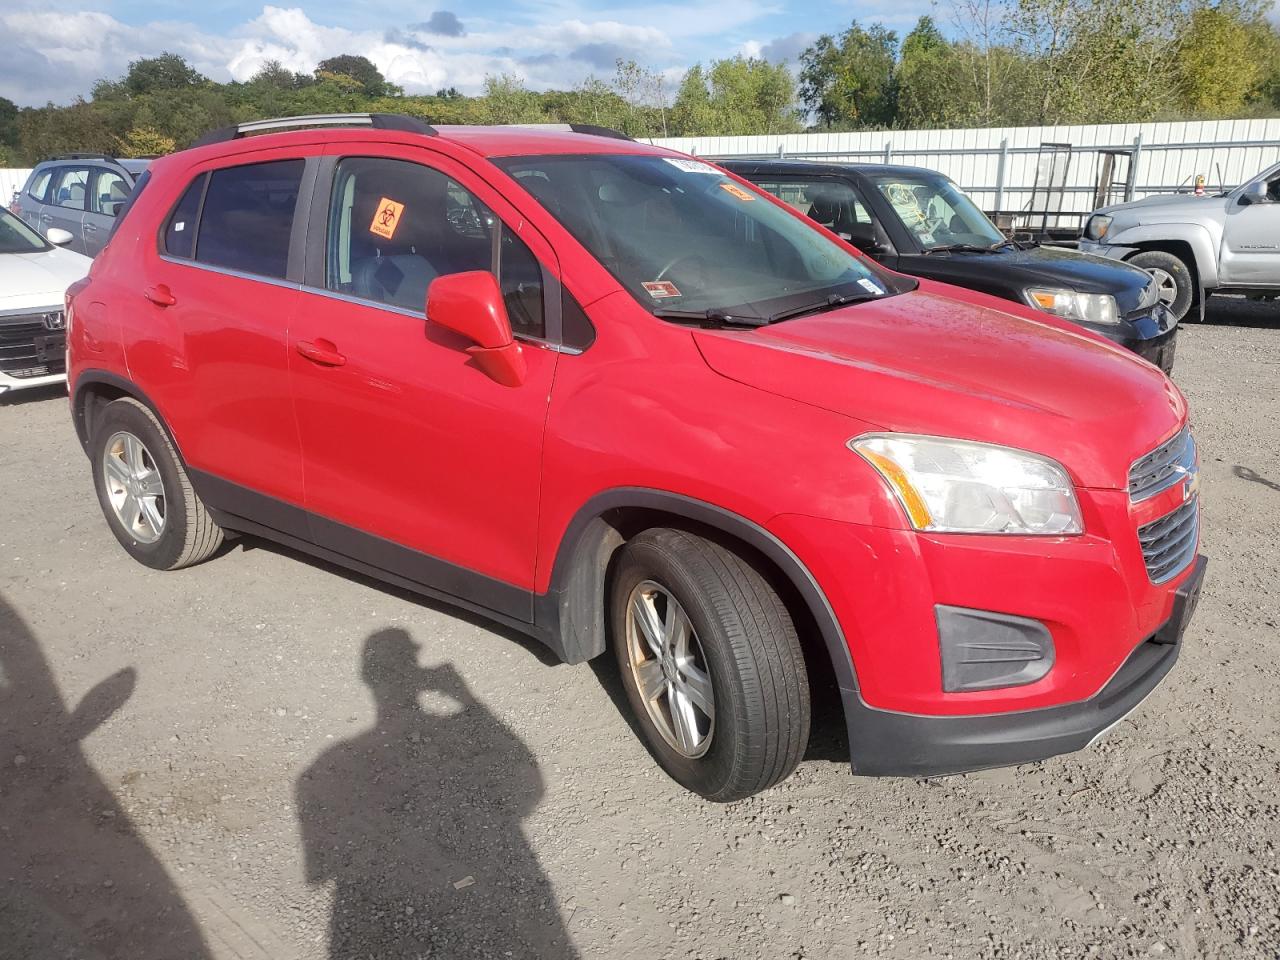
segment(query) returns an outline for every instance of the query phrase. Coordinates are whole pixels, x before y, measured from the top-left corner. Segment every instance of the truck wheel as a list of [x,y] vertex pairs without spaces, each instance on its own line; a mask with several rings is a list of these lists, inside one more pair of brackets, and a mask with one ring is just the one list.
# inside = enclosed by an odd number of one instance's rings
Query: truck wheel
[[702,537],[674,529],[652,529],[623,545],[609,592],[613,643],[629,702],[655,759],[674,780],[711,801],[727,802],[748,797],[785,779],[799,763],[808,741],[811,707],[804,659],[792,619],[775,591],[758,571],[737,554]]
[[1192,274],[1185,262],[1175,255],[1161,251],[1146,251],[1134,255],[1128,262],[1148,272],[1157,282],[1160,301],[1164,303],[1177,320],[1182,320],[1191,307],[1195,292]]
[[154,569],[172,570],[196,564],[210,557],[224,541],[221,528],[214,522],[193,489],[169,437],[151,410],[132,398],[117,399],[106,406],[94,427],[90,448],[95,487],[110,528],[125,550],[141,563]]

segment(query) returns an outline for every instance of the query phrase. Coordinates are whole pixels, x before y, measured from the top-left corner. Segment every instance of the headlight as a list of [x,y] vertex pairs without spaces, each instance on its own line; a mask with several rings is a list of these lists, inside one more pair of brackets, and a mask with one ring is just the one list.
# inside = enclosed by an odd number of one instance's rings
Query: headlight
[[1095,215],[1090,217],[1086,225],[1084,232],[1085,237],[1091,240],[1098,241],[1106,237],[1113,218],[1107,215]]
[[849,441],[850,448],[869,462],[890,485],[916,530],[942,532],[1053,535],[1082,533],[1083,527],[1073,486],[1064,468],[1053,460],[1032,453],[984,443],[937,437],[899,434],[865,435]]
[[1115,297],[1105,294],[1094,294],[1062,289],[1042,289],[1030,288],[1025,291],[1028,302],[1034,307],[1066,319],[1102,324],[1114,324],[1118,322],[1118,311]]

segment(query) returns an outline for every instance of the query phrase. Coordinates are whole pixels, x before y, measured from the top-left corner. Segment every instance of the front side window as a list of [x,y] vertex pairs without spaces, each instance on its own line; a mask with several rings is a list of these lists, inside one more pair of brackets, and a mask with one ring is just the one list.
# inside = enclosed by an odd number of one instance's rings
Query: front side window
[[55,181],[52,201],[54,205],[76,210],[84,210],[87,193],[87,187],[90,171],[88,167],[65,167],[60,170]]
[[0,254],[16,254],[37,252],[49,249],[49,245],[33,230],[6,209],[0,206]]
[[816,230],[709,165],[692,159],[649,155],[590,155],[503,158],[496,161],[563,225],[644,306],[672,319],[728,316],[758,324],[855,299],[868,299],[910,288],[907,281],[882,272]]
[[113,171],[99,171],[93,193],[91,211],[111,217],[116,217],[129,197],[130,187],[123,177]]
[[958,245],[988,247],[1004,242],[1005,237],[963,192],[951,181],[939,175],[894,173],[890,174],[869,174],[870,178],[923,249],[927,250]]
[[260,276],[282,278],[286,276],[293,219],[305,161],[301,159],[291,159],[219,169],[211,172],[205,194],[197,231],[194,258],[197,262]]
[[799,178],[795,179],[772,179],[755,181],[758,186],[843,238],[852,239],[866,234],[869,228],[874,232],[875,223],[857,190],[845,180],[827,179]]
[[346,158],[338,165],[330,208],[326,257],[326,288],[337,292],[422,313],[429,286],[436,277],[474,270],[489,270],[497,277],[515,334],[545,337],[542,270],[528,246],[470,191],[441,172],[412,162],[380,158]]

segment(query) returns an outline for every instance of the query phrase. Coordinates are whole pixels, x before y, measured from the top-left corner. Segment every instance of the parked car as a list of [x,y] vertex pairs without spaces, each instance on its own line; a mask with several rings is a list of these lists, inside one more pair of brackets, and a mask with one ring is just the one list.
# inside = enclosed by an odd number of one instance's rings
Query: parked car
[[636,719],[656,760],[679,783],[714,801],[742,798],[784,779],[803,756],[810,726],[810,682],[839,686],[857,774],[921,776],[1027,761],[1081,748],[1137,705],[1172,667],[1201,582],[1196,451],[1182,394],[1159,370],[1064,320],[978,293],[896,274],[859,255],[789,207],[709,164],[626,138],[538,129],[428,126],[413,118],[362,114],[307,131],[297,119],[233,127],[157,162],[89,279],[68,291],[73,417],[109,527],[132,558],[155,569],[178,569],[212,557],[228,530],[260,535],[479,613],[538,638],[567,663],[613,651]]
[[1161,299],[1179,319],[1214,293],[1237,293],[1263,298],[1280,297],[1280,164],[1273,165],[1236,189],[1217,195],[1155,195],[1136,201],[1101,208],[1087,219],[1080,242],[1080,250],[1128,262],[1149,272],[1158,282]]
[[117,217],[151,161],[147,159],[116,159],[100,154],[77,153],[56,157],[37,165],[15,197],[11,209],[32,227],[45,234],[51,229],[60,229],[72,234],[69,249],[90,257],[96,256],[107,242]]
[[72,240],[70,236],[56,228],[51,229],[46,240],[7,210],[0,208],[0,393],[64,381],[66,367],[64,295],[70,284],[85,277],[91,262],[88,258],[58,247]]
[[793,206],[891,269],[973,289],[1069,319],[1136,352],[1168,373],[1173,370],[1177,321],[1159,301],[1157,286],[1142,271],[1067,249],[1007,238],[954,182],[938,172],[919,168],[878,164],[838,164],[820,162],[726,160],[722,165]]

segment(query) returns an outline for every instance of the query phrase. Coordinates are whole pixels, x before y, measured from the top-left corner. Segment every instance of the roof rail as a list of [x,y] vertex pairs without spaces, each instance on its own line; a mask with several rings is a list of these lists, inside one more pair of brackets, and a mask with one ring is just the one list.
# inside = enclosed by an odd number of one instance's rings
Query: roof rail
[[114,157],[102,153],[84,152],[73,152],[64,154],[54,155],[48,158],[45,162],[50,161],[73,160],[94,160],[115,161]]
[[562,132],[569,132],[632,141],[633,138],[615,129],[596,125],[573,123],[526,123],[522,124],[509,124],[501,125],[512,128],[552,130]]
[[225,142],[254,134],[314,127],[367,127],[380,130],[395,130],[431,136],[436,134],[435,129],[420,119],[409,115],[380,113],[351,113],[347,114],[320,114],[250,121],[213,130],[203,135],[192,144],[196,147]]

